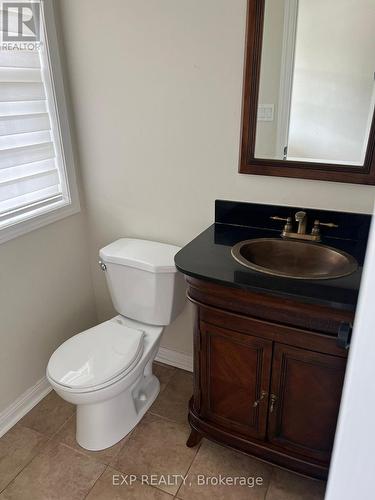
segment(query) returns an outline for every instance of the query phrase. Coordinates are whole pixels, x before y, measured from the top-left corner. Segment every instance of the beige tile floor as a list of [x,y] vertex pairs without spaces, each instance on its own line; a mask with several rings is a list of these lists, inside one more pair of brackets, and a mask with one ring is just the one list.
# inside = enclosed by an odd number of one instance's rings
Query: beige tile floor
[[[192,374],[171,367],[155,364],[155,371],[161,382],[161,392],[156,402],[133,432],[112,448],[99,452],[89,452],[79,447],[75,441],[75,415],[73,406],[64,402],[53,391],[0,440],[0,499],[15,500],[117,500],[127,499],[162,500],[209,500],[214,499],[233,500],[251,499],[278,500],[316,500],[324,498],[325,484],[290,473],[234,451],[205,440],[197,448],[189,449],[184,445],[190,431],[186,419],[188,400],[192,391]],[[261,478],[255,486],[201,484],[204,478],[214,478],[220,475],[230,477]],[[185,477],[184,482],[180,477],[175,482],[172,475]]]

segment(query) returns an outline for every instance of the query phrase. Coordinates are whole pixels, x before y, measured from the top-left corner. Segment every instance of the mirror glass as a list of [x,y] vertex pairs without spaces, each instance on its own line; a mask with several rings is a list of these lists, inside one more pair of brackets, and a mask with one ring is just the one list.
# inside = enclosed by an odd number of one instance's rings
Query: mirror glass
[[375,19],[375,0],[265,0],[265,7],[255,153],[256,158],[340,164],[350,166],[363,166],[373,117],[375,100],[375,37],[374,33]]

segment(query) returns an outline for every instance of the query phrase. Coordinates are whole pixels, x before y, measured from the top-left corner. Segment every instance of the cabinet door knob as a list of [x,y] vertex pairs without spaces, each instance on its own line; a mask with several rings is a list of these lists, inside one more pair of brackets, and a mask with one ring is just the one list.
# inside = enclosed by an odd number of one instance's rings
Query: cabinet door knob
[[272,393],[270,399],[271,403],[270,408],[270,413],[273,413],[274,409],[275,409],[276,403],[278,399],[279,398],[275,395],[273,394]]
[[258,407],[261,402],[266,398],[267,394],[267,392],[265,391],[261,391],[261,395],[259,399],[254,402],[253,407],[254,408]]

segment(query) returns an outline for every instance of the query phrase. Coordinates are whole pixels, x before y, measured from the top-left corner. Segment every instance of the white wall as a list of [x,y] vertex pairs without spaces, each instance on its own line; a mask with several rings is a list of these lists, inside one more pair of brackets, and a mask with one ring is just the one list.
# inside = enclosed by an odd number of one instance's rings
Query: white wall
[[326,500],[350,500],[354,499],[369,500],[374,499],[374,453],[375,437],[370,430],[373,426],[373,416],[375,409],[375,389],[373,383],[375,372],[373,353],[375,349],[375,338],[373,334],[375,327],[375,316],[373,310],[375,287],[375,224],[373,221],[368,247],[352,340],[349,355],[342,398],[326,495]]
[[[59,0],[83,178],[90,225],[90,252],[96,299],[100,321],[113,314],[104,278],[97,265],[97,255],[100,247],[121,236],[132,236],[184,245],[213,222],[214,200],[218,198],[365,212],[371,212],[374,189],[370,187],[304,180],[244,175],[238,174],[246,4],[246,0],[113,0],[104,3],[98,0]],[[183,352],[191,352],[192,329],[188,310],[165,334],[162,345]]]
[[298,11],[297,38],[295,60],[295,68],[291,108],[288,157],[323,159],[335,162],[352,162],[362,166],[368,137],[369,114],[374,112],[370,107],[374,90],[374,62],[375,40],[374,36],[375,10],[374,0],[329,0],[300,0]]
[[6,408],[18,397],[44,376],[48,360],[53,351],[67,338],[96,323],[93,293],[87,254],[87,244],[83,216],[79,214],[67,218],[0,245],[0,337],[1,341],[0,358],[0,412]]

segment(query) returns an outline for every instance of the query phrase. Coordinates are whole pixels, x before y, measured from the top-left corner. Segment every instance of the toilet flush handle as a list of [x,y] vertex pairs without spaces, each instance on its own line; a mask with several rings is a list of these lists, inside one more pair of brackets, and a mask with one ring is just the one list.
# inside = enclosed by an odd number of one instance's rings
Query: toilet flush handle
[[99,265],[101,269],[101,270],[105,272],[107,269],[107,267],[105,263],[100,260],[99,261]]

